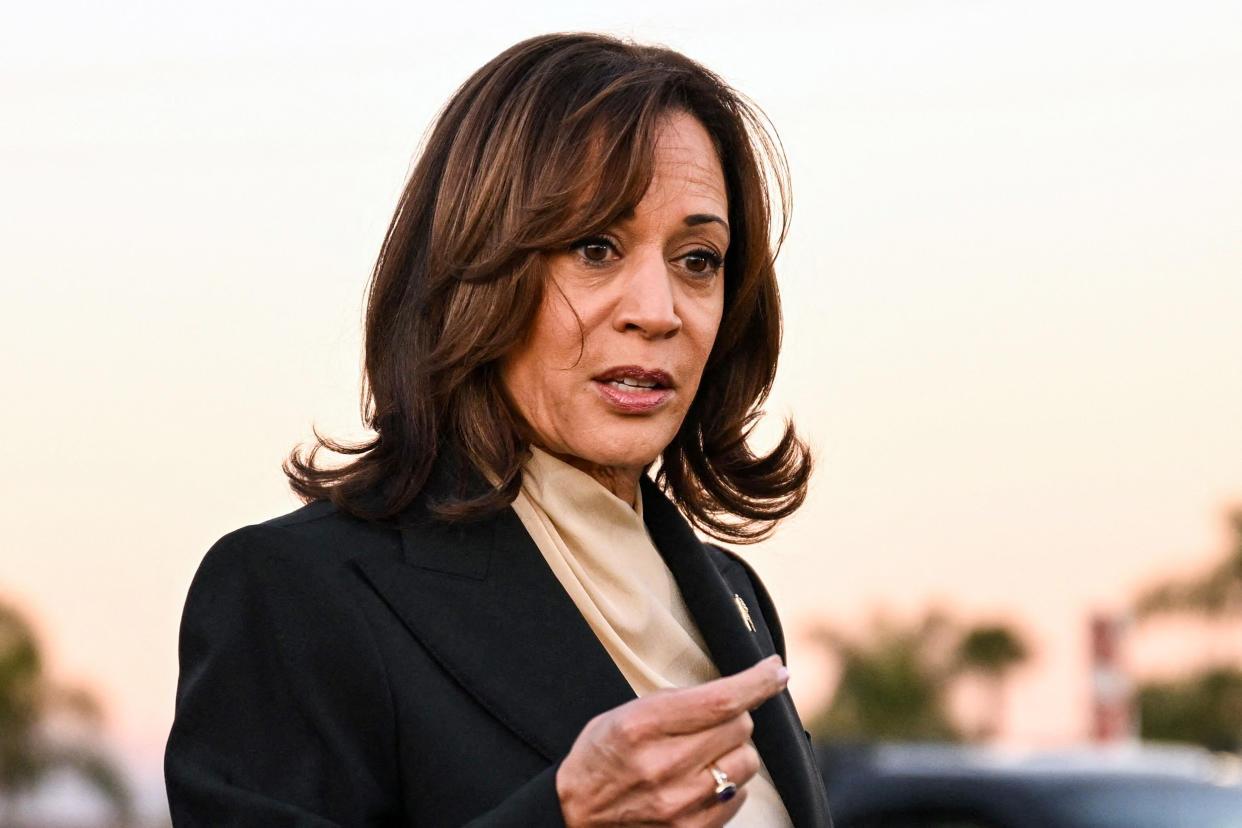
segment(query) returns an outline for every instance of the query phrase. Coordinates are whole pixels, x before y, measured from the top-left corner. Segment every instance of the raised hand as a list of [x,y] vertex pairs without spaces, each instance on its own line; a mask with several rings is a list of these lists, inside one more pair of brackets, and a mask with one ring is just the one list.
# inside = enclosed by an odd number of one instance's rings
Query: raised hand
[[[658,691],[613,709],[592,719],[581,732],[557,773],[557,789],[568,828],[595,826],[723,826],[746,801],[746,783],[759,771],[759,757],[749,741],[753,726],[749,712],[785,688],[789,675],[778,656],[772,656],[742,672],[691,688]],[[724,773],[737,789],[736,795],[724,802],[716,796],[717,782],[712,767]]]

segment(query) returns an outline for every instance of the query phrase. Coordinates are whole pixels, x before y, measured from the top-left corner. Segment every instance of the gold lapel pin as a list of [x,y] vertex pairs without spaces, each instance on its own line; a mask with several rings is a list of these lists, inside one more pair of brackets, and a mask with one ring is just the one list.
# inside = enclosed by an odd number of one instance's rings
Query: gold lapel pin
[[734,593],[734,598],[738,611],[744,622],[748,630],[753,633],[757,631],[746,604],[740,595]]

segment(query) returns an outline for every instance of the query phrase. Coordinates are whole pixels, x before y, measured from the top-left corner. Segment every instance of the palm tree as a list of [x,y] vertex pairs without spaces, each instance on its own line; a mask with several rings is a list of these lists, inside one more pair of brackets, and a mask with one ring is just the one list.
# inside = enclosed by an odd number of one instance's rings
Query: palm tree
[[1229,615],[1242,615],[1242,507],[1234,509],[1227,517],[1233,536],[1232,547],[1222,560],[1202,574],[1185,579],[1174,579],[1151,587],[1139,597],[1134,606],[1137,619],[1144,620],[1158,614],[1171,613],[1191,613],[1213,618]]
[[[1141,736],[1145,739],[1188,741],[1216,750],[1242,751],[1242,670],[1231,664],[1208,665],[1181,680],[1147,681],[1139,686],[1137,696]],[[1242,507],[1235,507],[1226,517],[1231,529],[1231,544],[1223,558],[1200,574],[1182,579],[1173,579],[1154,585],[1139,596],[1134,605],[1135,617],[1142,622],[1164,614],[1186,614],[1212,620],[1230,617],[1242,619]]]
[[961,673],[978,675],[983,681],[989,697],[988,710],[977,734],[979,738],[992,738],[999,732],[1004,716],[1004,701],[1005,681],[1014,668],[1028,660],[1030,656],[1030,649],[1020,634],[1013,628],[1001,623],[974,626],[963,635],[957,647],[956,662]]
[[899,739],[954,740],[961,737],[947,714],[946,695],[950,664],[940,655],[945,651],[944,640],[950,626],[945,616],[931,612],[915,625],[903,626],[878,618],[864,640],[857,640],[827,628],[818,631],[816,639],[834,654],[840,666],[840,678],[828,709],[810,721],[810,732],[819,741],[873,741]]
[[1147,682],[1140,686],[1137,697],[1140,713],[1141,735],[1144,739],[1195,743],[1214,751],[1242,752],[1242,671],[1233,666],[1218,666],[1181,680]]
[[1015,629],[999,622],[964,628],[944,613],[932,610],[915,624],[903,625],[878,617],[861,640],[824,627],[814,635],[831,652],[840,667],[840,677],[828,708],[810,721],[810,732],[819,741],[958,740],[963,735],[948,713],[947,696],[953,684],[968,674],[979,675],[989,688],[992,704],[979,736],[991,736],[998,732],[1003,713],[1004,682],[1014,667],[1030,658],[1030,647]]
[[0,603],[0,825],[11,825],[17,797],[36,788],[53,771],[65,768],[75,771],[90,783],[112,806],[118,818],[124,822],[131,814],[131,797],[120,771],[102,754],[89,745],[53,740],[47,736],[45,724],[53,716],[64,714],[95,726],[102,720],[101,708],[86,690],[54,684],[45,677],[40,649],[32,628],[15,609]]

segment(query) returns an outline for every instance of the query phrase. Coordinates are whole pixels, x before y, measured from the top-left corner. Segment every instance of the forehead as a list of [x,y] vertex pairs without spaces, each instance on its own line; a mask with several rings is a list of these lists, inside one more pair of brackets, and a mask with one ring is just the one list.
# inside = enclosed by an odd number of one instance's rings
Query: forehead
[[654,197],[663,203],[686,194],[700,202],[686,212],[716,214],[725,219],[729,209],[728,189],[716,144],[700,120],[683,110],[668,110],[633,119],[631,113],[622,113],[615,121],[603,116],[583,125],[583,133],[568,142],[568,152],[548,155],[550,177],[530,191],[532,210],[549,221],[540,246],[553,251],[587,234],[604,230],[617,222],[631,220],[636,212],[655,207]]
[[648,195],[658,192],[666,196],[674,196],[680,191],[694,197],[714,200],[727,206],[727,191],[721,164],[715,145],[707,131],[697,119],[688,113],[678,112],[669,115],[663,120],[658,130],[655,141],[652,174]]

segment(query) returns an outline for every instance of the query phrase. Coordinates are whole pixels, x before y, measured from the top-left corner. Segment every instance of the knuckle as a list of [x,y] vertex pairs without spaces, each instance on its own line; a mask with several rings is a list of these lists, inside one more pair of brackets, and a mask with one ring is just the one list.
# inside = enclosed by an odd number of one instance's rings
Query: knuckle
[[654,791],[651,798],[652,814],[658,821],[677,824],[677,818],[682,809],[682,803],[666,789],[661,788]]
[[753,776],[758,773],[761,765],[759,755],[756,749],[749,745],[743,747],[742,756],[743,775],[748,778]]
[[659,786],[664,777],[664,769],[661,763],[654,757],[644,755],[635,760],[635,772],[638,779],[643,786],[658,795],[660,791]]
[[595,716],[587,722],[582,731],[583,734],[590,734],[593,738],[602,732],[607,732],[611,727],[615,717],[611,712],[605,712]]
[[723,719],[735,715],[736,711],[736,706],[733,697],[726,693],[717,692],[709,695],[704,701],[704,705],[709,714],[714,717]]
[[749,739],[753,733],[754,729],[754,723],[752,717],[748,712],[744,712],[738,717],[740,730],[743,735],[743,740]]
[[668,778],[670,769],[668,758],[659,750],[649,745],[630,750],[627,754],[625,767],[632,787],[636,790],[644,792],[644,796],[649,797],[659,793]]
[[611,723],[611,738],[620,745],[627,748],[633,748],[642,742],[644,738],[646,727],[642,717],[628,710],[625,715],[616,716]]

